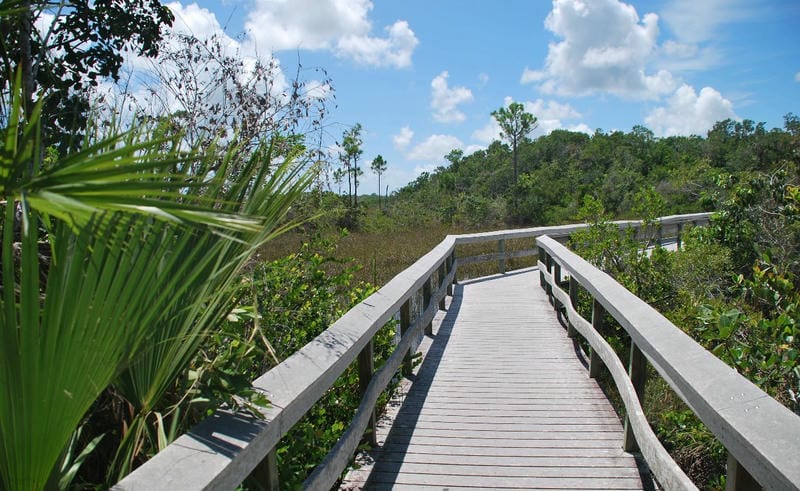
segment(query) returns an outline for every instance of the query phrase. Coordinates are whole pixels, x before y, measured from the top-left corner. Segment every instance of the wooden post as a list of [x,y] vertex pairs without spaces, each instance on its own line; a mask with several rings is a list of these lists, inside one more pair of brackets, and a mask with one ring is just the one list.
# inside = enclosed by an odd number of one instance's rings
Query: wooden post
[[[456,265],[456,252],[454,247],[450,260],[450,267],[455,269]],[[453,285],[458,284],[457,277],[457,272],[455,273],[453,277]]]
[[[366,393],[368,385],[370,382],[374,369],[374,361],[373,342],[371,339],[358,355],[359,377],[359,392],[362,399]],[[367,427],[366,433],[361,441],[367,442],[373,447],[377,446],[377,441],[375,429],[376,427],[376,412],[374,407]]]
[[[429,276],[423,285],[423,305],[421,315],[425,313],[430,305],[431,301],[431,277]],[[432,323],[428,323],[425,327],[424,331],[426,335],[432,335]]]
[[505,240],[501,238],[498,242],[498,252],[502,255],[498,262],[500,275],[505,273]]
[[[605,310],[601,304],[595,299],[593,299],[592,318],[592,326],[595,331],[600,332],[603,326]],[[589,375],[592,378],[596,378],[599,374],[600,369],[602,365],[602,361],[593,349],[590,348]]]
[[[400,308],[400,326],[401,338],[405,337],[411,325],[411,300],[407,299]],[[405,355],[404,359],[402,372],[404,376],[408,376],[412,374],[413,368],[413,361],[410,349]]]
[[[448,256],[446,260],[446,274],[449,275],[453,268],[454,262],[452,256]],[[455,274],[452,282],[448,282],[447,289],[447,295],[451,297],[453,296],[453,284],[455,281]]]
[[263,461],[257,465],[245,482],[248,488],[260,491],[280,491],[281,488],[279,478],[277,458],[277,448],[274,448],[267,453]]
[[727,468],[726,491],[759,491],[763,489],[747,470],[741,465],[731,453],[728,453],[727,464]]
[[[561,268],[560,264],[554,261],[552,269],[553,275],[553,280],[552,287],[560,289],[561,279]],[[561,316],[561,304],[556,298],[551,287],[551,302],[554,307],[556,311],[557,317],[560,322]]]
[[[643,401],[646,381],[647,369],[647,359],[635,343],[631,339],[631,349],[629,365],[629,375],[633,386],[640,401]],[[629,419],[626,414],[624,425],[624,438],[623,447],[626,452],[636,451],[638,448]]]
[[676,248],[678,250],[680,250],[682,245],[682,232],[683,224],[678,222],[677,227]]
[[[569,291],[570,303],[573,309],[575,309],[577,305],[578,299],[578,282],[571,273],[569,280]],[[574,325],[568,321],[567,335],[571,338],[575,336],[577,332]]]
[[[438,275],[439,281],[438,280],[437,294],[443,285],[444,285],[446,273],[446,269],[445,262],[442,262],[438,269]],[[439,310],[445,310],[446,308],[445,295],[442,296],[439,301]]]
[[[538,247],[538,261],[542,263],[542,264],[546,264],[546,258],[547,256],[545,251],[542,247]],[[540,286],[546,290],[546,283],[545,279],[544,272],[540,270]]]

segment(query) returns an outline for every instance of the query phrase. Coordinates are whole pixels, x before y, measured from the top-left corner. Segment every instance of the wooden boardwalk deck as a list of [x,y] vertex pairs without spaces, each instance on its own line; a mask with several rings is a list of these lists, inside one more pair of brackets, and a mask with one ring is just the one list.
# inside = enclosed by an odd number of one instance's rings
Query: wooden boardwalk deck
[[347,489],[628,489],[644,489],[635,457],[622,451],[622,426],[607,399],[588,373],[571,340],[567,337],[539,284],[537,269],[531,269],[465,282],[455,287],[454,297],[427,350],[425,359],[399,406],[392,425],[381,425],[378,430],[379,448],[370,453],[376,462],[349,473],[342,486]]

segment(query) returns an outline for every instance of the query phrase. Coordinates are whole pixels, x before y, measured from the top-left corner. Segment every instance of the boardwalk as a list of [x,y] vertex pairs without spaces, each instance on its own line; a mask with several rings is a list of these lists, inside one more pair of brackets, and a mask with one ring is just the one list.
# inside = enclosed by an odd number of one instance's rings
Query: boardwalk
[[349,474],[342,487],[375,489],[642,489],[643,484],[634,458],[621,450],[622,426],[605,396],[594,382],[558,321],[539,283],[537,270],[529,270],[465,282],[456,287],[453,300],[437,331],[423,363],[390,428],[379,428],[378,437],[382,447],[373,453],[378,462]]

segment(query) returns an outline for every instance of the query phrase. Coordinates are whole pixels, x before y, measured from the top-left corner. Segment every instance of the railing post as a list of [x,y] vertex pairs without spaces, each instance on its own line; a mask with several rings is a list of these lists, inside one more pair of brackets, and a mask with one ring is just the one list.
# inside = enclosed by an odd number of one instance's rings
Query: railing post
[[[444,284],[445,280],[446,273],[446,269],[445,262],[442,262],[438,269],[438,276],[439,282],[438,280],[437,294]],[[443,296],[439,300],[439,310],[445,310],[446,306],[445,295],[441,295]]]
[[[455,247],[450,257],[450,266],[451,268],[455,268],[456,262],[456,254]],[[457,270],[455,275],[454,273],[452,285],[458,284],[457,277]],[[452,296],[452,291],[450,293]]]
[[[629,365],[629,375],[633,386],[640,401],[644,398],[647,370],[647,359],[635,343],[631,339],[631,349]],[[624,422],[624,438],[623,447],[626,452],[635,451],[638,447],[629,419],[626,414]]]
[[683,224],[678,222],[677,227],[676,248],[678,250],[680,250],[682,245],[682,232]]
[[[446,258],[446,275],[450,274],[453,268],[454,263],[452,254]],[[455,281],[455,274],[453,277],[453,281],[448,282],[447,289],[447,296],[453,297],[453,284]]]
[[[359,393],[362,399],[366,393],[369,384],[374,370],[374,357],[373,342],[371,339],[358,355],[359,379]],[[375,431],[376,423],[376,411],[374,407],[368,424],[367,429],[362,441],[368,442],[373,447],[377,446],[377,440]]]
[[[578,299],[578,283],[572,274],[570,274],[569,281],[569,294],[571,307],[575,310],[577,305]],[[567,335],[571,338],[576,336],[576,330],[572,322],[571,323],[567,317],[568,322]]]
[[[538,262],[540,262],[545,265],[547,260],[547,255],[543,247],[538,247]],[[544,272],[540,270],[540,286],[546,290],[546,283],[545,279]]]
[[560,320],[561,315],[560,308],[560,302],[556,298],[553,292],[553,288],[560,288],[561,278],[561,266],[556,261],[552,261],[551,270],[553,277],[553,281],[551,285],[550,292],[551,297],[550,299],[552,304],[556,310],[558,320]]
[[[401,338],[405,337],[411,325],[411,300],[407,299],[402,305],[400,309],[400,326]],[[413,361],[411,351],[410,349],[405,355],[403,365],[403,375],[408,376],[412,374],[413,368]]]
[[737,460],[731,453],[728,453],[727,464],[727,468],[726,491],[761,491],[763,488]]
[[[431,301],[431,276],[429,276],[423,285],[423,306],[422,310],[421,315],[425,313],[430,305]],[[426,325],[424,331],[426,335],[432,335],[432,322]]]
[[[592,328],[599,333],[603,327],[605,310],[601,304],[595,299],[593,299],[592,316]],[[592,378],[597,378],[602,365],[602,361],[595,351],[590,348],[589,375]]]
[[499,270],[500,274],[505,274],[505,240],[501,238],[498,242],[498,252],[502,255],[498,262]]
[[277,446],[269,451],[263,461],[256,466],[246,481],[248,489],[255,489],[261,491],[280,491],[281,487],[280,484],[277,457]]

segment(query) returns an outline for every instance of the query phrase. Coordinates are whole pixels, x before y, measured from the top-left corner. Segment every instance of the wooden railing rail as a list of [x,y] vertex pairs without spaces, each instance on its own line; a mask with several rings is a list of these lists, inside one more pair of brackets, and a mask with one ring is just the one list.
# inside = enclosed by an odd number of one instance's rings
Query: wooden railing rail
[[[302,416],[306,414],[351,364],[358,359],[362,394],[362,402],[351,424],[325,460],[305,482],[308,489],[329,489],[346,467],[365,432],[370,435],[376,400],[402,364],[405,372],[410,369],[410,349],[422,330],[428,331],[436,312],[444,306],[444,297],[451,294],[459,266],[481,261],[497,261],[501,272],[506,268],[506,259],[536,255],[538,250],[532,240],[530,250],[506,251],[505,240],[534,238],[544,235],[563,238],[586,225],[579,224],[553,227],[540,227],[447,237],[433,249],[335,322],[319,336],[277,366],[254,381],[253,387],[264,392],[271,404],[262,410],[263,420],[222,408],[193,428],[112,488],[116,490],[233,489],[250,476],[263,489],[278,489],[275,449],[280,440]],[[373,374],[372,339],[381,327],[399,314],[401,339],[393,353],[381,369]],[[702,224],[708,222],[708,213],[665,217],[660,220],[664,238],[678,236],[684,223]],[[497,242],[497,252],[470,258],[455,258],[456,245]],[[412,298],[423,296],[424,308],[418,313],[412,311]],[[620,228],[640,226],[638,221],[616,221]]]
[[[660,483],[667,489],[690,489],[694,487],[666,454],[647,423],[639,401],[643,398],[646,367],[648,361],[726,448],[729,452],[727,489],[800,489],[800,418],[701,346],[652,307],[634,295],[605,273],[596,268],[552,238],[543,236],[536,239],[540,249],[538,262],[543,286],[553,298],[556,308],[564,307],[571,327],[577,330],[591,345],[590,373],[596,376],[598,356],[609,370],[623,399],[627,415],[624,447],[630,449],[637,445]],[[596,329],[604,311],[609,313],[631,337],[631,357],[627,372],[613,351]],[[586,289],[594,303],[592,323],[583,319],[576,310],[574,301],[577,284]],[[569,277],[569,293],[561,287]]]

